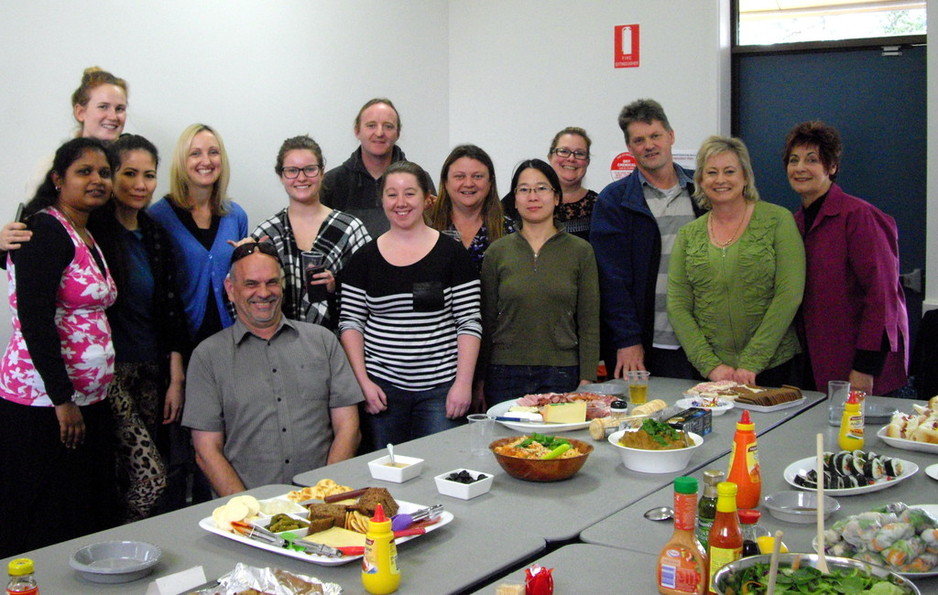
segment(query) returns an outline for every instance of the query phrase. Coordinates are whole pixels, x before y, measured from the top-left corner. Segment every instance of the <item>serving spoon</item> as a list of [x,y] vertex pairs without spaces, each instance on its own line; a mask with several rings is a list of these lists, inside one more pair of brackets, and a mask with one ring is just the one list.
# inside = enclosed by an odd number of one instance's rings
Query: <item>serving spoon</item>
[[393,466],[395,462],[394,452],[392,443],[387,443],[387,447],[389,454],[389,463]]

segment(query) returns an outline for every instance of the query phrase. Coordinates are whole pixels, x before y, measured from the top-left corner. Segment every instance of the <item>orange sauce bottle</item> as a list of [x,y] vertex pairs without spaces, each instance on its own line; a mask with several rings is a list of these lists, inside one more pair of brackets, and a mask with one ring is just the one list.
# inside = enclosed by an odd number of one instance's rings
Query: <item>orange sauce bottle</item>
[[713,576],[725,565],[741,558],[743,546],[743,536],[737,514],[737,506],[736,502],[737,486],[730,482],[720,482],[717,487],[718,496],[717,503],[717,513],[710,531],[708,551],[709,559],[709,577],[710,593],[716,593],[712,588]]
[[706,553],[695,534],[695,523],[698,483],[696,478],[684,476],[674,479],[674,532],[671,538],[660,552],[657,567],[657,577],[658,593],[666,595],[703,595],[707,594],[708,558]]
[[737,484],[738,489],[736,500],[737,506],[742,509],[754,509],[759,506],[761,498],[761,479],[756,436],[754,423],[751,422],[749,411],[744,410],[737,425],[733,443],[727,481]]

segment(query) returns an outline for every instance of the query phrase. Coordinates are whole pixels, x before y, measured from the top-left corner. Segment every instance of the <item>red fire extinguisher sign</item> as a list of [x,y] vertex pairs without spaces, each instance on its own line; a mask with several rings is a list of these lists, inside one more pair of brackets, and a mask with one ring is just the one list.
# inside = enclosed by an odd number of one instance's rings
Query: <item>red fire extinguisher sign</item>
[[631,24],[629,25],[620,25],[614,27],[615,35],[614,46],[615,50],[614,59],[615,68],[631,68],[639,66],[639,24]]

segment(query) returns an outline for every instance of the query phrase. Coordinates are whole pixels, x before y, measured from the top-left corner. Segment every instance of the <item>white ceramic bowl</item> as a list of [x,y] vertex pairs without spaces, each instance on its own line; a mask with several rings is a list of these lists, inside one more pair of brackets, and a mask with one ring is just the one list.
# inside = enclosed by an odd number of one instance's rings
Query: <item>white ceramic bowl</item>
[[[814,524],[817,519],[817,493],[805,491],[783,491],[764,496],[763,503],[773,517],[783,521],[800,524]],[[839,509],[840,505],[837,500],[825,494],[824,499],[824,518],[827,519],[831,514]]]
[[611,434],[608,440],[620,453],[624,466],[631,470],[646,473],[660,474],[681,471],[687,466],[694,452],[703,442],[703,437],[688,431],[687,436],[693,441],[694,445],[682,449],[664,450],[645,450],[626,447],[621,445],[619,441],[625,432],[638,430],[621,430]]
[[389,466],[389,456],[385,456],[368,463],[371,475],[375,479],[396,483],[403,483],[420,475],[424,460],[419,458],[405,456],[399,455],[395,455],[395,464],[404,466],[396,467]]
[[455,469],[434,477],[439,494],[445,495],[465,500],[471,499],[489,492],[494,480],[494,475],[466,469],[472,477],[484,476],[484,478],[469,484],[464,484],[446,479],[450,474],[464,470],[462,469]]
[[70,566],[77,571],[87,580],[98,583],[121,583],[133,581],[148,575],[160,559],[161,551],[157,546],[145,542],[133,541],[109,541],[96,543],[79,549],[70,559]]

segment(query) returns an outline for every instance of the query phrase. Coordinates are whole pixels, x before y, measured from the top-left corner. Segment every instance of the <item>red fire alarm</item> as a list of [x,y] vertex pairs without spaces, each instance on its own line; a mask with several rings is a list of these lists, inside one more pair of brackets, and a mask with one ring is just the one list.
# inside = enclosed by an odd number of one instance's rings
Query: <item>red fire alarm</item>
[[614,62],[615,68],[630,68],[639,66],[639,24],[631,24],[629,25],[620,25],[614,27],[615,36],[614,45],[615,50],[614,57]]

